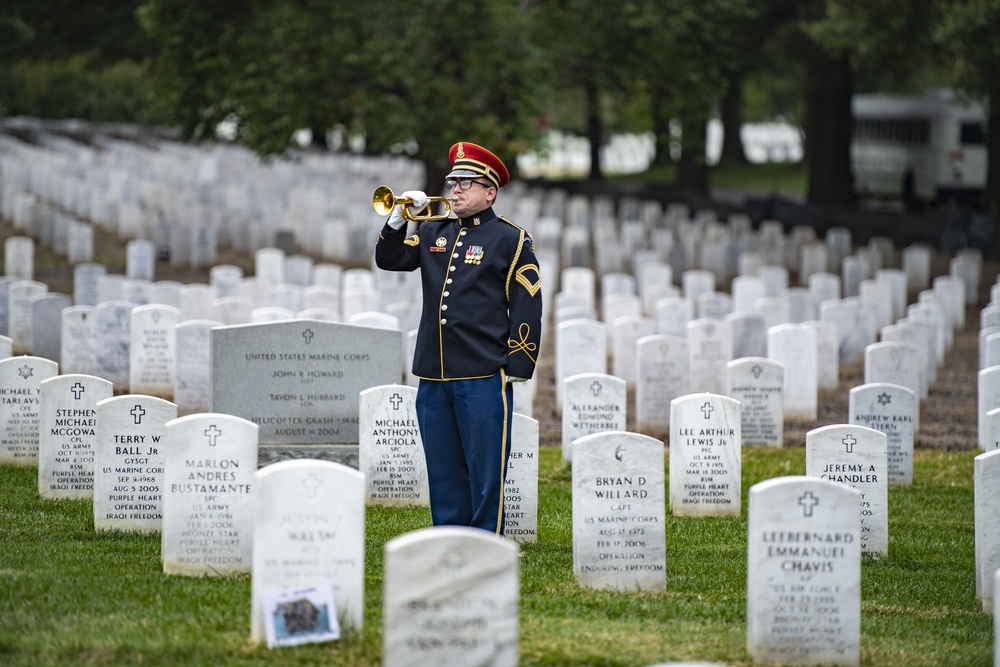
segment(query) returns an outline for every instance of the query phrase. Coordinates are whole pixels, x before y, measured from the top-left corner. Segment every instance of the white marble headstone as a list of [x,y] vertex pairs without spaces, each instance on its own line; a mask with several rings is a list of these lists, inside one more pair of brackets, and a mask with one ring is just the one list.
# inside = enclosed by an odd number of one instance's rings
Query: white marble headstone
[[687,337],[689,345],[689,363],[690,379],[689,392],[693,393],[706,392],[720,394],[726,394],[726,366],[732,359],[732,327],[728,321],[700,319],[688,322]]
[[688,344],[686,339],[663,334],[641,338],[637,344],[637,380],[635,394],[636,421],[638,431],[643,433],[666,432],[669,427],[670,401],[687,393],[690,382]]
[[40,498],[92,498],[97,434],[97,403],[113,396],[113,388],[110,382],[90,375],[78,374],[64,374],[49,378],[41,383],[41,411],[38,462],[38,485]]
[[860,385],[851,389],[849,397],[849,423],[865,426],[885,433],[887,438],[888,484],[893,485],[911,485],[913,480],[913,457],[914,435],[917,430],[919,407],[912,389],[894,384],[876,383]]
[[202,575],[224,575],[251,572],[255,477],[257,469],[257,425],[238,417],[214,413],[204,413],[171,420],[166,423],[166,445],[163,459],[162,550],[163,572],[169,574]]
[[738,401],[723,395],[700,393],[675,399],[671,403],[670,438],[669,442],[670,462],[670,506],[674,516],[739,516],[741,511],[741,407]]
[[768,333],[767,358],[782,364],[785,370],[784,377],[784,418],[814,421],[818,413],[818,347],[815,329],[805,324],[800,325],[786,324],[771,328]]
[[498,667],[514,667],[518,664],[519,550],[515,544],[484,531],[466,527],[439,527],[419,530],[392,539],[385,545],[383,590],[383,667],[421,667],[425,665],[492,665]]
[[221,326],[220,322],[208,320],[189,320],[177,325],[175,331],[177,355],[175,369],[173,395],[180,416],[211,411],[211,329],[216,326]]
[[599,589],[630,590],[664,590],[666,580],[665,555],[664,450],[662,441],[639,434],[620,431],[595,434],[578,439],[573,444],[572,470],[573,558],[574,573],[580,586]]
[[177,358],[176,329],[181,313],[176,307],[152,304],[137,307],[131,310],[129,357],[129,391],[172,400],[174,391]]
[[620,378],[604,374],[592,373],[583,373],[566,378],[563,385],[562,412],[562,460],[568,462],[572,458],[572,442],[584,436],[605,431],[624,431],[626,427],[627,405],[626,382]]
[[320,584],[332,587],[336,610],[342,629],[362,630],[364,609],[365,501],[364,475],[358,471],[337,463],[308,459],[295,459],[272,464],[257,471],[253,547],[251,641],[260,642],[265,639],[263,595],[306,585]]
[[0,462],[22,466],[33,466],[38,464],[39,443],[41,422],[41,382],[58,375],[58,365],[53,361],[33,356],[16,356],[0,360],[0,429]]
[[743,446],[753,446],[758,445],[778,447],[783,446],[784,404],[784,382],[785,370],[784,365],[771,359],[756,357],[747,357],[731,361],[728,366],[729,388],[727,395],[739,401],[741,406],[741,437]]
[[95,449],[94,502],[94,530],[118,529],[156,532],[162,529],[163,468],[166,442],[166,422],[176,418],[176,405],[160,398],[138,395],[124,395],[103,400],[97,404],[97,445]]
[[360,392],[359,435],[359,470],[365,475],[366,491],[366,502],[370,504],[404,506],[429,506],[426,462],[415,410],[416,388],[397,384],[373,387]]
[[537,420],[520,413],[513,413],[512,418],[511,448],[504,483],[504,537],[520,543],[537,541],[538,507],[538,466],[539,424]]
[[1000,449],[977,455],[974,460],[974,505],[976,592],[984,611],[990,611],[993,606],[993,588],[991,584],[993,575],[1000,567]]
[[756,662],[803,665],[826,664],[856,667],[860,664],[861,557],[859,516],[852,509],[859,501],[859,492],[843,484],[802,476],[785,476],[757,483],[748,490],[747,649]]
[[96,308],[96,330],[97,342],[95,356],[95,375],[113,382],[115,391],[124,392],[129,390],[130,332],[132,303],[123,301],[106,301],[98,304]]
[[887,437],[885,433],[864,426],[841,424],[834,424],[815,429],[806,433],[806,475],[845,484],[859,491],[861,495],[859,505],[862,554],[880,559],[888,555],[889,540],[888,527],[888,468]]

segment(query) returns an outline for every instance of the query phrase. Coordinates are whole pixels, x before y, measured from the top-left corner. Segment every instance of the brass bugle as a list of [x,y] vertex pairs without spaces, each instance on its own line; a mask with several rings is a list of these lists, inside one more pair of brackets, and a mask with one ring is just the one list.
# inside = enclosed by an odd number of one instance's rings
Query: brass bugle
[[381,216],[388,216],[397,204],[401,205],[403,217],[408,220],[420,222],[442,220],[446,219],[450,216],[451,208],[450,203],[447,198],[439,196],[428,197],[428,202],[441,202],[445,204],[445,210],[443,214],[435,215],[429,212],[422,215],[411,210],[413,199],[406,197],[397,197],[388,186],[383,185],[377,188],[373,195],[373,208]]

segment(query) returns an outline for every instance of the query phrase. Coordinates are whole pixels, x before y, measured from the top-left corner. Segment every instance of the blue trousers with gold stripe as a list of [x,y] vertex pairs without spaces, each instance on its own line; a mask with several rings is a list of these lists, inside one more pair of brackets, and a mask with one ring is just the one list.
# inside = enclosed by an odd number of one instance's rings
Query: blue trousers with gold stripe
[[503,535],[503,489],[510,446],[513,400],[513,391],[501,371],[493,376],[480,379],[442,381],[420,380],[416,400],[416,411],[426,459],[433,525],[456,525],[480,528],[498,535]]

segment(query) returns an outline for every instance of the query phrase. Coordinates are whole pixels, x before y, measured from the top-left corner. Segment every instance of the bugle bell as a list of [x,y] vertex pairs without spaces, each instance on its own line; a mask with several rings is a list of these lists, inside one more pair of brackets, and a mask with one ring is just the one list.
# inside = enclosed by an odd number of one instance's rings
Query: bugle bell
[[428,202],[441,202],[445,204],[445,210],[443,214],[435,215],[429,212],[422,215],[411,210],[413,199],[406,197],[397,197],[388,186],[383,185],[377,188],[373,195],[373,208],[381,216],[388,216],[397,204],[401,205],[403,217],[408,220],[420,222],[427,221],[444,220],[450,216],[451,206],[447,198],[439,196],[428,197]]

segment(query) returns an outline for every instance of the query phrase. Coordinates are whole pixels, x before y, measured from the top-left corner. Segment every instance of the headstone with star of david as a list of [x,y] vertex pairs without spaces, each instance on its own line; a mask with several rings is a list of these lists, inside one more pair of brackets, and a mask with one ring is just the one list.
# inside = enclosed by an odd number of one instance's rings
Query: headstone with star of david
[[785,370],[784,377],[783,408],[784,418],[813,421],[818,417],[818,352],[817,331],[806,324],[787,324],[772,327],[768,332],[767,358],[782,364]]
[[859,501],[859,492],[845,485],[805,476],[784,476],[755,484],[749,489],[748,500],[747,649],[755,661],[791,665],[829,664],[856,667],[860,664],[861,533],[858,515],[852,509]]
[[22,466],[33,466],[38,463],[41,411],[41,382],[58,375],[58,363],[39,357],[21,355],[0,360],[0,463],[4,463]]
[[65,374],[81,374],[94,375],[96,366],[97,328],[96,307],[89,305],[78,305],[64,309],[61,314],[60,359],[60,371]]
[[125,301],[106,301],[98,304],[96,308],[96,330],[97,342],[95,352],[95,367],[94,374],[112,382],[117,393],[129,391],[129,371],[131,338],[130,333],[132,303]]
[[92,498],[97,434],[97,403],[113,396],[113,385],[108,381],[87,374],[61,374],[41,382],[41,412],[38,463],[38,487],[40,497],[54,499],[75,498],[73,499]]
[[180,319],[180,310],[172,306],[151,304],[137,307],[131,311],[129,358],[129,392],[137,394],[143,394],[173,400],[177,358],[176,327]]
[[913,389],[890,383],[867,383],[851,389],[849,394],[848,423],[866,426],[885,433],[887,439],[888,485],[911,485],[913,481],[913,456],[914,438],[919,426],[919,407]]
[[779,362],[761,357],[745,357],[728,363],[729,388],[728,395],[741,403],[741,436],[743,446],[764,446],[781,447],[783,443],[784,405],[784,386],[785,366]]
[[587,588],[621,590],[664,590],[666,581],[665,556],[665,490],[663,441],[640,434],[618,431],[585,436],[573,442],[572,485],[573,567],[578,584]]
[[177,418],[166,422],[165,453],[163,467],[163,511],[161,556],[164,574],[222,575],[251,572],[254,499],[257,465],[257,425],[241,418],[215,413],[204,413]]
[[732,359],[732,327],[727,320],[698,319],[687,323],[687,337],[689,348],[689,373],[690,383],[688,391],[692,393],[708,392],[718,394],[726,394],[726,366]]
[[888,555],[889,540],[888,521],[888,458],[887,437],[885,433],[865,426],[845,424],[833,424],[809,431],[806,435],[806,472],[808,476],[845,484],[859,491],[860,540],[863,555],[873,558],[882,558]]
[[516,544],[478,529],[454,526],[421,529],[392,539],[385,545],[383,589],[383,667],[417,667],[425,665],[492,665],[496,667],[514,667],[518,664],[519,608],[519,550]]
[[260,425],[260,444],[355,444],[359,442],[359,393],[367,388],[401,382],[402,350],[401,331],[313,320],[290,320],[277,322],[212,328],[212,411],[240,416]]
[[331,613],[339,619],[342,628],[362,629],[364,612],[365,540],[365,476],[353,468],[334,462],[309,459],[296,459],[271,464],[257,470],[253,537],[251,642],[265,641],[264,596],[306,585],[320,585],[332,590],[336,609]]
[[636,424],[639,432],[649,435],[666,434],[669,428],[670,402],[674,399],[687,394],[690,381],[688,344],[686,339],[664,334],[659,334],[638,339],[636,352],[637,378],[635,396]]
[[161,531],[162,521],[163,468],[165,453],[166,422],[176,418],[176,405],[161,398],[133,394],[104,399],[97,404],[97,441],[94,464],[94,530],[133,530],[147,532]]
[[414,387],[396,384],[369,388],[360,392],[359,455],[359,470],[365,475],[366,503],[376,505],[413,506],[429,506],[426,463],[416,415],[415,402],[417,391]]
[[669,496],[671,513],[676,516],[741,516],[741,407],[739,401],[724,395],[701,393],[674,399],[671,404],[669,451]]
[[610,375],[598,373],[582,373],[566,378],[563,383],[562,404],[562,461],[569,462],[572,458],[572,442],[584,436],[607,431],[626,431],[627,401],[626,381]]

